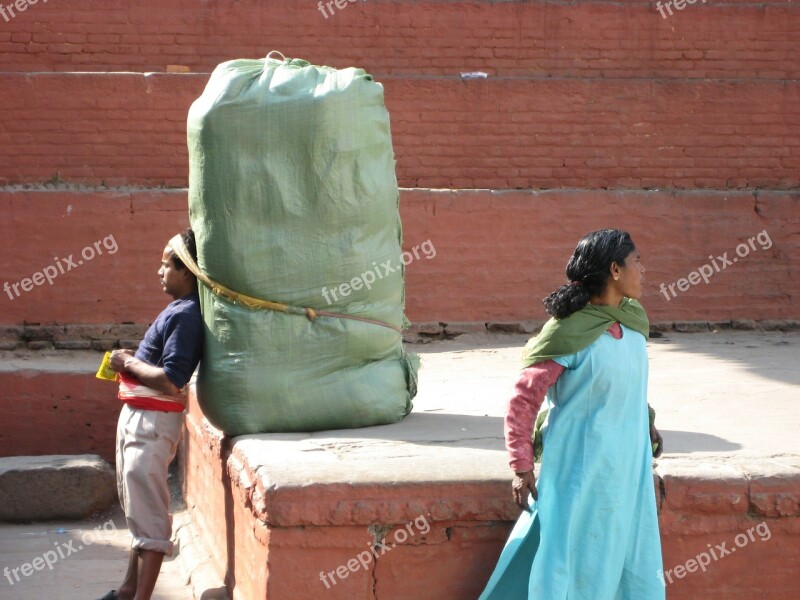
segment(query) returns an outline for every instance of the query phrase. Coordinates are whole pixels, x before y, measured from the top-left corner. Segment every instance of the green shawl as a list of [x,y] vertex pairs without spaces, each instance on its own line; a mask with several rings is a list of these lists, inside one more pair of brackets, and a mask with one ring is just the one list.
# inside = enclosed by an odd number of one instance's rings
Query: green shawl
[[649,335],[649,322],[644,309],[638,301],[625,297],[618,307],[588,304],[582,309],[563,319],[552,318],[545,323],[539,335],[529,340],[523,352],[522,369],[550,359],[576,353],[586,348],[599,338],[613,323],[618,321],[627,327],[640,333],[647,339]]

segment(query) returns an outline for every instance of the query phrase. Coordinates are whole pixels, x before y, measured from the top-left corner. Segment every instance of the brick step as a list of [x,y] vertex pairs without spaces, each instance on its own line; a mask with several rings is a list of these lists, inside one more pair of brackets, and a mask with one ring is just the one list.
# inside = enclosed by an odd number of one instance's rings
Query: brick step
[[[102,352],[118,348],[136,348],[146,332],[147,324],[82,324],[40,325],[23,324],[18,326],[0,326],[0,351],[29,351],[33,352],[48,351],[89,351]],[[90,352],[87,356],[95,357]]]
[[[516,189],[583,188],[644,189],[798,189],[800,181],[800,82],[708,81],[493,79],[463,82],[458,77],[418,79],[388,77],[382,80],[391,120],[399,183],[402,187]],[[114,186],[131,185],[182,187],[187,185],[186,113],[205,86],[207,75],[142,74],[0,74],[0,86],[4,92],[4,128],[0,135],[0,184],[64,182]]]
[[[675,192],[563,190],[542,192],[518,191],[402,189],[400,203],[405,251],[418,247],[418,258],[406,259],[406,312],[413,322],[467,322],[496,323],[541,320],[544,316],[540,300],[564,280],[563,269],[579,237],[599,227],[617,226],[631,231],[647,269],[643,299],[652,321],[800,320],[800,305],[790,299],[800,297],[800,279],[791,277],[793,257],[800,253],[800,210],[796,193],[688,191]],[[0,325],[42,324],[150,323],[169,299],[159,290],[156,269],[165,242],[188,223],[186,190],[74,191],[56,189],[49,191],[0,191],[0,212],[9,216],[0,223],[0,236],[19,251],[7,257],[0,294]],[[71,258],[73,263],[49,283],[34,275]],[[66,332],[51,332],[50,338],[28,336],[28,341],[70,340]],[[702,268],[711,270],[707,283],[693,274]],[[103,241],[112,238],[117,249],[112,255]],[[87,247],[92,258],[77,265]],[[94,340],[122,339],[107,333]],[[429,240],[428,254],[420,247]],[[716,258],[724,254],[731,265]],[[99,240],[103,254],[94,251]]]
[[13,354],[4,352],[0,358],[0,387],[3,391],[0,400],[0,456],[64,454],[97,454],[109,462],[114,463],[116,426],[121,404],[116,397],[116,386],[111,382],[96,379],[94,375],[102,358],[101,352],[74,352]]
[[126,1],[108,0],[100,8],[91,0],[76,0],[66,5],[55,3],[33,5],[7,21],[0,17],[0,71],[165,71],[172,65],[180,65],[195,73],[209,71],[217,64],[232,58],[259,57],[276,48],[285,54],[339,67],[358,65],[377,75],[398,74],[440,75],[479,70],[494,75],[557,77],[668,77],[800,79],[800,64],[795,60],[800,51],[800,7],[782,0],[680,3],[683,9],[664,9],[661,15],[654,1],[640,0],[617,3],[566,0],[521,2],[406,0],[371,0],[360,2],[337,0],[342,9],[309,0],[217,2],[199,4],[190,0],[174,0],[167,5],[157,0]]

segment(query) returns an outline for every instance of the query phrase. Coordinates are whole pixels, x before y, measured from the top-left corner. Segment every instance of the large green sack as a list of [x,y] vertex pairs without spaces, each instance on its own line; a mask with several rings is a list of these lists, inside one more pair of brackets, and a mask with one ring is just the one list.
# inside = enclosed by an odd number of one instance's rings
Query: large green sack
[[193,103],[188,116],[190,222],[198,240],[198,264],[207,277],[241,294],[294,306],[352,315],[380,323],[321,316],[312,321],[305,316],[267,310],[253,310],[219,296],[200,284],[200,298],[206,332],[197,385],[198,401],[209,421],[229,435],[358,427],[396,422],[409,413],[416,388],[416,361],[403,350],[400,329],[404,322],[404,282],[397,186],[388,115],[383,102],[383,88],[361,69],[336,70],[295,59],[285,61],[269,59],[225,61],[214,70],[202,95]]

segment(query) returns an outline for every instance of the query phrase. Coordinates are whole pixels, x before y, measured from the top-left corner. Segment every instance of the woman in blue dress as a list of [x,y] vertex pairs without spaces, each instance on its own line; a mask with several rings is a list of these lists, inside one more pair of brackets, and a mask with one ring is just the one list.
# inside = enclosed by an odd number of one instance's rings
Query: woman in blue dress
[[[522,371],[506,413],[505,437],[515,475],[512,485],[514,499],[523,509],[480,600],[662,600],[665,596],[651,457],[660,455],[663,441],[650,421],[646,397],[648,368],[646,344],[650,324],[640,303],[644,268],[629,234],[612,228],[590,233],[580,241],[565,269],[570,283],[559,288],[543,301],[551,318],[525,348]],[[542,431],[543,450],[538,482],[533,475],[532,428],[544,400],[549,411]]]

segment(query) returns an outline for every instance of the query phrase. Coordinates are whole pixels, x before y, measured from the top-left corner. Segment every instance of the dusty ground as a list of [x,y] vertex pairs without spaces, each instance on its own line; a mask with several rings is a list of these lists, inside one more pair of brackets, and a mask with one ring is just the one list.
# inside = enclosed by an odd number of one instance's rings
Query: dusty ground
[[[115,505],[112,509],[84,521],[19,524],[0,523],[0,597],[4,600],[74,599],[91,600],[99,598],[120,583],[126,570],[130,546],[130,537],[121,508]],[[153,600],[191,600],[193,596],[180,571],[180,566],[175,557],[166,558],[153,596]],[[12,571],[45,556],[50,559],[51,569],[45,564],[31,565],[26,576],[22,570]],[[182,500],[173,497],[174,510],[184,509]],[[173,485],[173,496],[178,489]]]
[[[667,453],[693,453],[800,454],[800,441],[796,433],[800,427],[800,333],[721,332],[698,334],[669,333],[648,343],[650,366],[649,401],[656,410]],[[521,351],[528,337],[524,335],[463,335],[453,340],[410,346],[410,350],[421,354],[423,367],[420,373],[420,393],[415,402],[415,411],[482,415],[500,417],[515,381]]]

